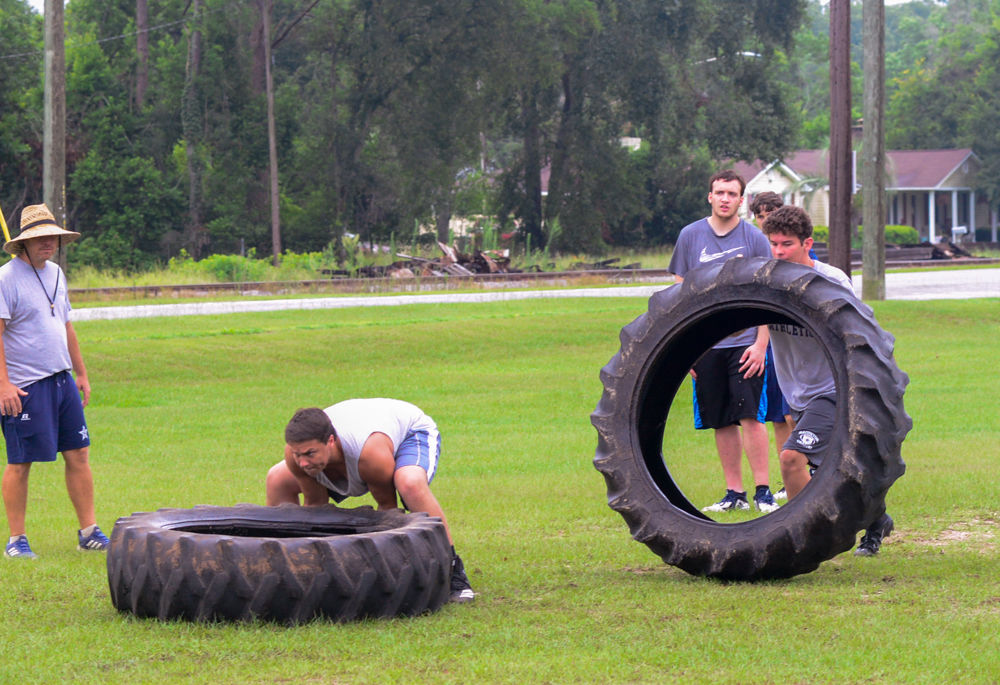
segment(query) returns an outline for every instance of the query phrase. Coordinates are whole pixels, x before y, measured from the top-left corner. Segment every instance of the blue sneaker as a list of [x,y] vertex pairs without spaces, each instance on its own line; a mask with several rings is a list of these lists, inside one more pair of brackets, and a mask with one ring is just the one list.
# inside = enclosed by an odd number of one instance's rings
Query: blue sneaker
[[765,486],[760,486],[754,496],[754,504],[759,511],[766,513],[775,511],[780,507],[775,500],[775,497],[772,493],[769,488]]
[[101,530],[96,525],[93,531],[88,537],[84,538],[81,531],[78,531],[78,545],[80,550],[89,551],[105,551],[110,541]]
[[5,554],[8,558],[21,559],[36,559],[37,555],[32,551],[25,535],[18,536],[11,542],[6,545]]
[[718,502],[709,506],[702,508],[702,511],[710,512],[714,512],[738,510],[749,510],[750,507],[745,492],[737,492],[733,490],[727,489],[725,496]]

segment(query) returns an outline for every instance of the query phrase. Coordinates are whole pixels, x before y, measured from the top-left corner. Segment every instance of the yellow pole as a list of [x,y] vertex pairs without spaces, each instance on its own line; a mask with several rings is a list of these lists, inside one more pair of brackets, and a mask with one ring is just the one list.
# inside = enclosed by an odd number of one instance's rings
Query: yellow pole
[[2,209],[0,209],[0,227],[2,227],[3,234],[6,242],[11,240],[8,228],[3,214]]

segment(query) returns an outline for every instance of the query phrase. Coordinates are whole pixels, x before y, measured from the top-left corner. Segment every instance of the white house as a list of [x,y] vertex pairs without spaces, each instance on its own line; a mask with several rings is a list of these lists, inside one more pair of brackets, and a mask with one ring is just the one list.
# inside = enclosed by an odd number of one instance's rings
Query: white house
[[[924,241],[937,242],[942,239],[957,240],[975,240],[975,228],[987,229],[991,241],[997,242],[999,218],[996,206],[991,207],[985,197],[976,193],[973,180],[982,163],[971,149],[886,151],[887,224],[914,226]],[[747,182],[744,211],[755,196],[764,191],[778,192],[787,203],[805,207],[815,225],[829,225],[828,172],[828,153],[824,150],[798,150],[785,159],[771,162],[736,163],[732,166]],[[859,179],[855,166],[854,178]],[[855,191],[860,189],[856,182]]]

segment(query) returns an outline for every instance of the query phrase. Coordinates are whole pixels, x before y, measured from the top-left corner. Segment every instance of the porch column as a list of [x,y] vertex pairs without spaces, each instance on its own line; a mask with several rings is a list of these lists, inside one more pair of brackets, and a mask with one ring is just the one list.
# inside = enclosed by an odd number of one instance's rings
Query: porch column
[[[957,225],[958,217],[958,190],[953,190],[951,194],[951,228],[953,228]],[[948,230],[948,240],[950,241],[954,239],[951,229]]]
[[936,235],[936,218],[935,207],[936,191],[931,190],[928,195],[928,239],[931,244],[937,242]]
[[975,190],[971,189],[969,192],[969,212],[968,210],[969,219],[968,234],[972,243],[976,241],[976,219],[975,215],[976,199]]
[[995,243],[998,237],[998,214],[996,206],[993,206],[990,211],[991,217],[991,241]]

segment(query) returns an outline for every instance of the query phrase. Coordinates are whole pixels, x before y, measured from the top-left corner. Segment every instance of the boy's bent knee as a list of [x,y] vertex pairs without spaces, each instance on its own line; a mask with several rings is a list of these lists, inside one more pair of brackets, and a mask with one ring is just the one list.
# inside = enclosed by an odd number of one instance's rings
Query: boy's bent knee
[[803,469],[808,467],[808,461],[806,457],[803,453],[797,451],[785,449],[781,451],[779,458],[782,470],[789,469]]
[[407,465],[394,470],[393,481],[396,490],[402,494],[409,492],[422,492],[430,489],[427,479],[427,471],[420,466],[412,465]]

